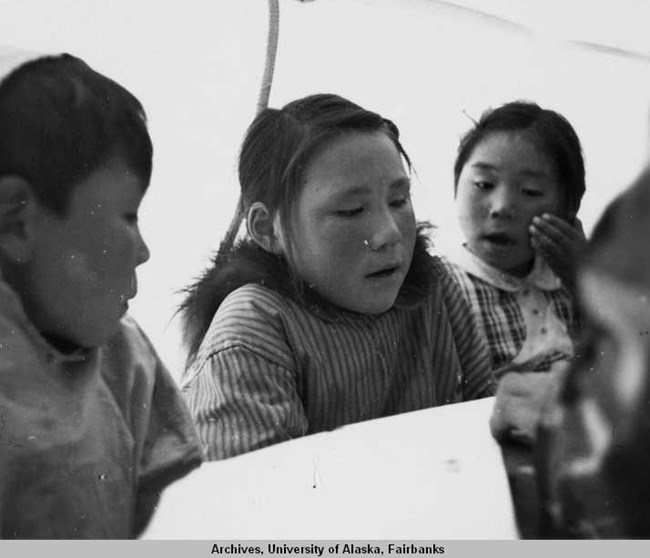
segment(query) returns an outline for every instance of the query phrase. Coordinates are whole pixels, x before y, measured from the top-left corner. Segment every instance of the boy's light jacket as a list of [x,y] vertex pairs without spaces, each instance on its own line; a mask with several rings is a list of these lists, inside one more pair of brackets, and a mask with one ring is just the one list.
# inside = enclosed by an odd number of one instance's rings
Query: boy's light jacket
[[202,457],[194,427],[178,389],[148,340],[131,317],[123,318],[116,333],[105,346],[68,355],[59,352],[43,338],[25,314],[18,297],[0,277],[0,538],[130,538],[137,535],[149,519],[159,491],[200,464]]

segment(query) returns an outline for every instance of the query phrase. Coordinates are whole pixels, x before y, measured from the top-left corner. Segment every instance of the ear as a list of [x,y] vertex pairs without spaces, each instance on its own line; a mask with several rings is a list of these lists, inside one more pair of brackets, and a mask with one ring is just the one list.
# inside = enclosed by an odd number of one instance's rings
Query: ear
[[0,176],[0,255],[12,262],[17,264],[27,261],[32,249],[34,233],[35,206],[36,202],[31,186],[25,179],[15,176]]
[[283,254],[283,243],[279,220],[272,215],[264,203],[260,202],[254,202],[250,208],[247,215],[247,229],[249,234],[254,241],[265,250],[274,254]]

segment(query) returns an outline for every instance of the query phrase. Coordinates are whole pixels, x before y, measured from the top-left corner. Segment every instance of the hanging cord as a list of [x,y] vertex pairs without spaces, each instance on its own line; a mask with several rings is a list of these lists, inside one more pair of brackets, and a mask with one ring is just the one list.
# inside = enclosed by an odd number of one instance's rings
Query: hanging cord
[[[269,16],[266,55],[264,71],[259,93],[256,114],[259,114],[267,108],[272,84],[278,43],[279,29],[279,0],[268,0]],[[243,211],[243,200],[240,194],[234,216],[222,242],[220,251],[225,248],[227,250],[232,247],[239,231],[244,218]]]
[[279,7],[278,0],[268,0],[269,14],[269,18],[266,55],[265,66],[258,99],[257,110],[257,115],[268,107],[269,98],[272,84],[278,45],[279,29]]

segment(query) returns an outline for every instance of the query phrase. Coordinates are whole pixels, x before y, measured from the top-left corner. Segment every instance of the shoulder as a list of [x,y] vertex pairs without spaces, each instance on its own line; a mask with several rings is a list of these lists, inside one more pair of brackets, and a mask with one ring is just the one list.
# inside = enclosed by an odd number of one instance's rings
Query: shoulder
[[108,342],[100,350],[111,358],[118,358],[133,365],[145,365],[147,368],[159,362],[159,358],[151,342],[144,332],[133,318],[126,314],[120,321],[118,329]]
[[135,320],[127,315],[121,319],[118,330],[106,344],[99,348],[99,355],[98,364],[104,380],[118,399],[129,399],[137,392],[142,394],[151,393],[157,383],[173,381],[171,375],[163,363],[150,340]]
[[432,311],[438,311],[443,306],[453,331],[468,331],[473,329],[477,322],[477,313],[476,286],[472,284],[472,279],[461,267],[444,257],[434,255],[434,265],[436,266],[439,286],[439,295],[434,299]]
[[46,355],[17,324],[1,315],[0,318],[0,401],[11,399],[25,389],[29,389],[29,384],[41,375],[36,371],[44,370]]
[[286,367],[289,351],[285,324],[287,319],[291,319],[292,303],[280,293],[258,284],[251,283],[238,288],[226,297],[216,313],[201,344],[196,359],[199,363],[222,351],[242,347],[246,348]]
[[443,298],[454,303],[460,298],[465,297],[471,283],[470,277],[461,267],[444,256],[437,255],[432,257],[434,269],[436,270],[436,275]]
[[446,256],[436,256],[440,270],[441,268],[440,274],[445,276],[447,282],[455,284],[459,288],[464,291],[470,290],[473,286],[475,281],[473,280],[472,276],[463,266]]
[[250,283],[236,289],[225,298],[221,306],[216,314],[222,318],[226,316],[242,316],[265,315],[270,316],[285,311],[287,304],[287,298],[275,290],[256,283]]

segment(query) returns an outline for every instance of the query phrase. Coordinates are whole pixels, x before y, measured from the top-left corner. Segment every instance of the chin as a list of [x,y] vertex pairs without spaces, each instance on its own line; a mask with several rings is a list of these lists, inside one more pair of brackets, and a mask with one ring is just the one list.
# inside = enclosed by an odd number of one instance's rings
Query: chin
[[103,346],[113,337],[118,330],[120,321],[120,319],[113,321],[111,326],[104,325],[100,328],[94,328],[88,327],[83,333],[78,336],[77,344],[82,347],[87,349],[91,349]]
[[356,304],[356,308],[352,308],[355,312],[363,314],[372,315],[378,315],[387,312],[395,305],[396,296],[389,299],[383,300],[377,300],[375,299],[364,304]]

